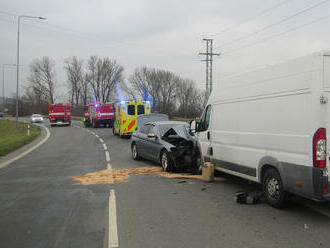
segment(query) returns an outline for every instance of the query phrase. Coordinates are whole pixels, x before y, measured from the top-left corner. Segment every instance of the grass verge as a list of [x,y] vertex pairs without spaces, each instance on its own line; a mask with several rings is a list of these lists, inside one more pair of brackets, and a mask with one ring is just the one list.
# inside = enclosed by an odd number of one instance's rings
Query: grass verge
[[14,150],[19,148],[37,138],[40,133],[40,128],[34,125],[30,125],[30,134],[28,137],[27,132],[27,123],[23,123],[19,122],[18,128],[18,132],[17,133],[15,129],[16,125],[15,121],[7,120],[0,120],[0,157],[4,156]]

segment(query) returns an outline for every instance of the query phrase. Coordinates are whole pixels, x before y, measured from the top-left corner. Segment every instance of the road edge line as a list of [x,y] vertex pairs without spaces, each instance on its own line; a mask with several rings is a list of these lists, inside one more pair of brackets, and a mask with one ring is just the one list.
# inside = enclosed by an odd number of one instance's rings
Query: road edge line
[[0,169],[1,169],[7,166],[13,162],[23,157],[34,150],[41,146],[41,145],[47,141],[50,136],[50,132],[48,128],[42,125],[36,125],[43,128],[46,130],[46,137],[32,147],[25,151],[19,155],[5,162],[1,163],[0,164]]
[[114,188],[110,190],[109,201],[109,224],[108,243],[108,247],[111,248],[119,247],[118,235],[117,224],[116,202],[115,192]]

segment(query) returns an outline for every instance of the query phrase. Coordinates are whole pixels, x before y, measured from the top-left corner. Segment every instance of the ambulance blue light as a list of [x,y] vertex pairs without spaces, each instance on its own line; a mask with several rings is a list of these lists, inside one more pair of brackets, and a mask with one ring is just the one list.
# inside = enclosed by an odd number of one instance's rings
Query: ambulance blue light
[[121,103],[120,101],[121,105],[125,105],[125,101],[121,101]]
[[150,105],[150,101],[146,101],[146,104]]

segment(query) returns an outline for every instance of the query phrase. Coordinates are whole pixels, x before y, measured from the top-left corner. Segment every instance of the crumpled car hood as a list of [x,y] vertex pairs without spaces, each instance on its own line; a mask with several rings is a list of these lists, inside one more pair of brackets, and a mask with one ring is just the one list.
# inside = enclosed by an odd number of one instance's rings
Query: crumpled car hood
[[175,126],[171,128],[162,136],[167,137],[171,135],[177,135],[185,139],[190,140],[191,138],[187,136],[186,132],[185,131],[185,127],[183,126]]

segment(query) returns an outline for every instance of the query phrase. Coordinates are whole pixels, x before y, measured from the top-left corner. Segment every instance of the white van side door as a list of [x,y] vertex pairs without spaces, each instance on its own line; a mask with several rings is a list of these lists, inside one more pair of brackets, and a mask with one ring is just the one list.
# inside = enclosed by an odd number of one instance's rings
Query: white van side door
[[[211,146],[211,105],[208,105],[205,109],[201,117],[196,133],[201,147],[201,151],[202,155],[203,158],[212,156],[213,152]],[[205,160],[208,161],[208,159]]]

